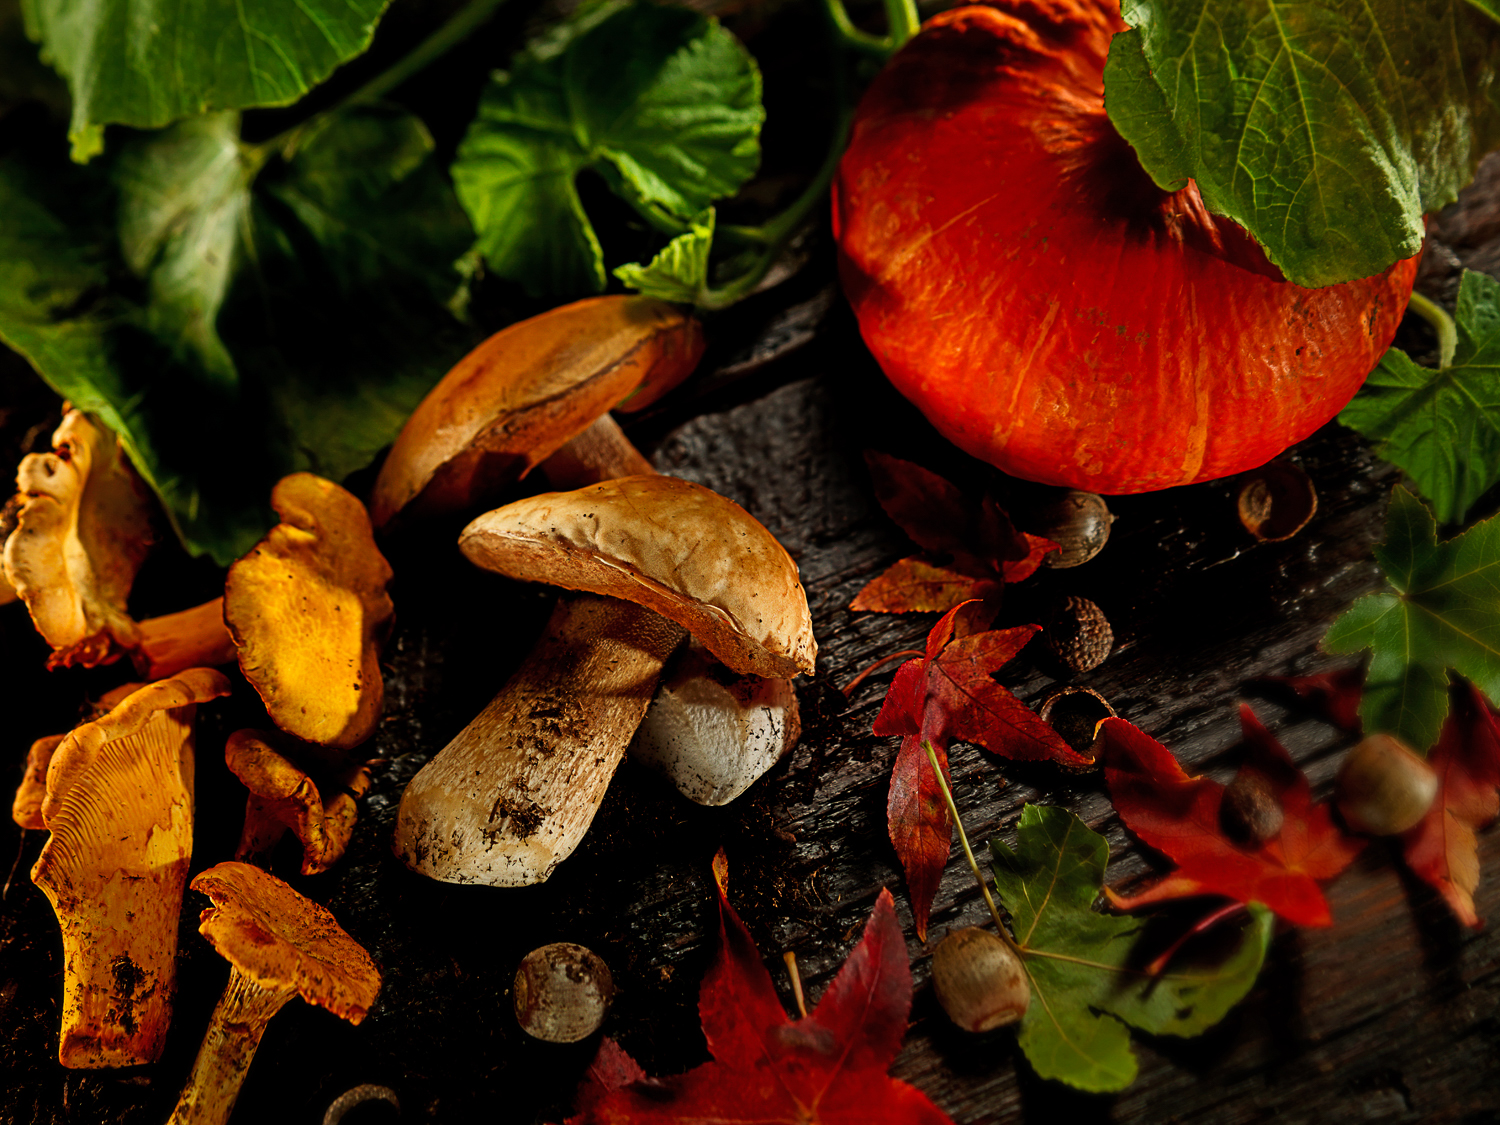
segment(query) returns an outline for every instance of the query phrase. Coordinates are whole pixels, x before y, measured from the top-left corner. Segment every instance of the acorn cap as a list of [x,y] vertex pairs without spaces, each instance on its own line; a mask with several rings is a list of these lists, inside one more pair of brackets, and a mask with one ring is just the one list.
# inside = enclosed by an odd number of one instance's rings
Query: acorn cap
[[378,651],[395,613],[385,588],[393,572],[375,544],[364,505],[342,487],[309,473],[297,473],[281,479],[272,491],[272,505],[282,519],[256,547],[229,568],[223,616],[236,645],[241,670],[260,695],[273,722],[283,730],[306,741],[345,750],[358,745],[373,733],[384,703]]
[[364,1018],[378,995],[381,977],[368,953],[338,925],[332,914],[271,874],[249,864],[224,862],[197,875],[190,888],[208,896],[214,904],[201,913],[199,931],[233,967],[264,989],[294,991],[301,998],[357,1025]]
[[773,677],[813,672],[816,650],[808,604],[793,560],[772,534],[737,504],[697,484],[665,475],[623,477],[571,492],[540,494],[489,512],[470,523],[460,537],[460,547],[475,564],[514,578],[624,599],[652,609],[687,629],[725,665],[737,672]]

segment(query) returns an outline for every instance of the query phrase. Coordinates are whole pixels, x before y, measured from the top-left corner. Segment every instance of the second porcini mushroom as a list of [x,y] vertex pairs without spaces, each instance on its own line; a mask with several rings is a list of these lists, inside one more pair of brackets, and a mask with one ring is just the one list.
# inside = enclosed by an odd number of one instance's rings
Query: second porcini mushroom
[[295,996],[358,1025],[379,995],[380,975],[368,953],[341,928],[329,912],[272,875],[247,864],[226,861],[196,876],[191,888],[208,896],[214,904],[201,913],[199,931],[231,965],[230,979],[212,1017],[190,1077],[168,1125],[220,1125],[227,1121],[269,1020]]
[[[542,882],[582,839],[624,750],[642,719],[666,659],[688,630],[726,666],[740,673],[781,677],[812,672],[816,650],[806,598],[793,561],[772,535],[737,504],[696,484],[670,477],[648,475],[621,478],[571,492],[542,494],[483,515],[466,528],[459,543],[471,562],[514,578],[543,582],[604,597],[563,599],[537,649],[491,704],[410,782],[400,803],[395,851],[412,869],[444,881],[513,886]],[[564,771],[547,765],[561,757],[570,764]]]

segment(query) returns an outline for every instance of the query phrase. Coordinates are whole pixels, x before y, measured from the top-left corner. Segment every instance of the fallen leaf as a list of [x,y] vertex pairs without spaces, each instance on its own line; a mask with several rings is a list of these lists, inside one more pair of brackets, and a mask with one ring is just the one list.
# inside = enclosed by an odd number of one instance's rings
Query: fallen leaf
[[1059,546],[1049,540],[1018,531],[992,497],[969,498],[943,478],[923,467],[869,450],[865,456],[877,498],[885,512],[928,554],[899,561],[863,588],[850,605],[852,610],[878,612],[945,612],[970,599],[983,599],[993,612],[1005,584],[1022,581],[1037,570],[1046,554]]
[[1343,872],[1365,843],[1341,833],[1326,804],[1313,804],[1309,784],[1285,750],[1259,722],[1246,704],[1239,709],[1247,750],[1245,768],[1262,774],[1280,803],[1285,818],[1279,833],[1258,847],[1240,847],[1221,828],[1219,812],[1225,786],[1206,777],[1189,777],[1166,748],[1123,719],[1107,719],[1100,725],[1106,781],[1119,816],[1136,836],[1177,863],[1179,868],[1138,895],[1125,896],[1105,891],[1116,909],[1131,910],[1178,898],[1215,893],[1245,903],[1258,902],[1293,924],[1320,927],[1332,925],[1331,913],[1319,884]]
[[920,1090],[885,1074],[902,1043],[913,993],[907,951],[890,894],[882,890],[863,936],[812,1013],[801,1020],[789,1020],[751,937],[726,898],[721,854],[715,866],[719,885],[720,949],[701,986],[700,1016],[712,1061],[681,1075],[652,1080],[611,1040],[606,1039],[576,1098],[577,1113],[567,1125],[659,1125],[663,1123],[801,1125],[952,1125]]
[[1440,892],[1462,924],[1475,929],[1482,927],[1472,897],[1480,876],[1476,832],[1500,817],[1500,728],[1487,701],[1475,687],[1465,684],[1455,691],[1454,702],[1438,742],[1428,759],[1439,778],[1438,794],[1424,820],[1403,835],[1404,856],[1412,871]]
[[1108,857],[1108,843],[1065,809],[1026,805],[1018,826],[1018,843],[1014,852],[1001,841],[991,841],[996,886],[1012,920],[1016,944],[1031,982],[1032,998],[1019,1032],[1019,1043],[1038,1075],[1092,1091],[1120,1090],[1132,1083],[1137,1072],[1126,1023],[1153,1034],[1196,1035],[1218,1022],[1252,987],[1269,945],[1275,919],[1262,907],[1252,906],[1237,946],[1226,955],[1203,962],[1178,958],[1171,968],[1154,976],[1144,969],[1143,921],[1099,914],[1092,909],[1103,883]]
[[1361,665],[1331,672],[1303,676],[1267,677],[1263,682],[1277,684],[1288,689],[1309,708],[1341,730],[1357,735],[1362,733],[1363,725],[1359,714],[1366,671]]
[[930,740],[946,773],[946,748],[952,740],[969,742],[1011,759],[1053,760],[1072,768],[1089,768],[1093,760],[1076,753],[1038,716],[991,676],[1013,658],[1039,629],[1034,624],[996,631],[973,631],[974,623],[984,612],[981,602],[967,602],[948,612],[928,634],[925,657],[907,661],[898,669],[873,728],[875,734],[902,736],[888,795],[888,832],[907,877],[917,935],[924,940],[931,906],[951,849],[952,830],[948,812],[922,744]]

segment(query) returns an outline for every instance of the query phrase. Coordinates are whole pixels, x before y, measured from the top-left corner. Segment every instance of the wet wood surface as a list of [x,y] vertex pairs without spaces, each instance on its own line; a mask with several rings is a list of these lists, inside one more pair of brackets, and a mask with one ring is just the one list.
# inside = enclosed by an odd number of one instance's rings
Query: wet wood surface
[[[396,806],[404,782],[484,707],[543,626],[550,595],[474,570],[456,552],[456,526],[431,527],[389,546],[399,622],[384,656],[388,711],[369,752],[381,760],[347,859],[328,875],[298,878],[294,854],[278,853],[276,871],[329,908],[383,967],[382,999],[358,1029],[297,1003],[271,1023],[233,1120],[316,1124],[334,1098],[362,1082],[388,1086],[401,1098],[401,1122],[560,1121],[597,1041],[560,1048],[526,1039],[510,1014],[511,976],[524,953],[549,940],[580,941],[605,957],[621,990],[606,1027],[652,1074],[682,1070],[707,1058],[696,1015],[697,985],[713,949],[709,861],[721,845],[729,856],[732,895],[791,1005],[780,953],[792,950],[815,997],[852,947],[881,887],[895,891],[917,982],[910,1033],[893,1073],[921,1087],[958,1122],[1487,1122],[1500,1120],[1500,930],[1464,931],[1387,845],[1375,844],[1331,887],[1332,929],[1280,932],[1257,986],[1220,1026],[1192,1041],[1135,1035],[1141,1077],[1122,1095],[1090,1097],[1034,1077],[1008,1031],[969,1037],[947,1026],[926,985],[930,947],[949,929],[987,919],[956,845],[936,899],[928,946],[914,939],[902,878],[885,831],[885,794],[897,743],[869,731],[894,664],[845,698],[840,688],[874,659],[919,644],[933,616],[852,614],[845,608],[862,585],[913,548],[873,501],[861,456],[870,447],[920,462],[971,487],[995,482],[991,473],[948,448],[883,382],[835,293],[826,246],[798,277],[709,328],[716,341],[703,379],[630,429],[660,470],[696,480],[740,502],[784,542],[802,569],[821,649],[816,676],[799,684],[805,734],[794,752],[739,800],[719,810],[696,807],[627,760],[581,848],[542,886],[513,890],[439,884],[410,873],[389,851]],[[1315,521],[1292,541],[1255,545],[1236,523],[1232,481],[1111,500],[1118,519],[1107,550],[1080,569],[1047,572],[1006,592],[1001,623],[1038,620],[1056,598],[1077,593],[1098,602],[1115,626],[1116,650],[1100,668],[1077,679],[1175,751],[1189,770],[1228,779],[1236,765],[1237,699],[1248,698],[1325,794],[1348,739],[1262,679],[1336,666],[1316,646],[1331,620],[1381,581],[1372,557],[1394,475],[1351,433],[1331,425],[1293,451],[1321,492]],[[196,896],[183,917],[177,1014],[162,1061],[133,1071],[67,1072],[55,1062],[61,967],[56,921],[26,876],[43,839],[5,826],[0,848],[17,862],[0,907],[0,1122],[158,1124],[168,1116],[228,969],[196,933]],[[1099,777],[1009,763],[961,744],[951,751],[958,800],[971,837],[1014,840],[1013,824],[1026,801],[1066,806],[1110,840],[1112,882],[1129,882],[1165,866],[1136,845],[1110,807]],[[18,781],[29,740],[71,726],[83,699],[127,678],[126,668],[42,674],[43,651],[18,605],[0,609],[0,657],[8,699],[7,782]],[[231,856],[244,796],[222,762],[226,734],[264,721],[243,683],[232,699],[201,709],[195,871]],[[1424,287],[1451,298],[1452,262],[1487,262],[1493,216],[1482,200],[1449,218],[1452,235],[1424,264]],[[143,616],[213,596],[216,574],[180,560],[143,573],[135,608]],[[1481,834],[1480,916],[1500,916],[1500,831]],[[1034,706],[1056,683],[1028,651],[1000,678]],[[371,1103],[344,1120],[396,1121],[390,1105]],[[1402,340],[1416,353],[1430,345],[1411,327]]]

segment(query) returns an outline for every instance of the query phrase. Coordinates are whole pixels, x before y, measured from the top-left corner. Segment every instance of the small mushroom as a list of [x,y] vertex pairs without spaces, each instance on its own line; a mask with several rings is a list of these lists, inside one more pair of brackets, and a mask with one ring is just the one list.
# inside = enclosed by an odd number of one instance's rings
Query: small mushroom
[[153,541],[152,502],[113,434],[77,410],[69,410],[53,437],[53,453],[26,455],[17,472],[17,488],[24,500],[17,514],[17,525],[4,544],[3,563],[6,579],[26,605],[36,627],[53,650],[48,667],[93,666],[113,661],[137,642],[136,626],[125,607],[135,575]]
[[516,502],[473,521],[459,541],[470,561],[511,576],[606,596],[562,599],[542,640],[493,702],[411,781],[401,799],[395,839],[396,853],[413,869],[440,880],[510,886],[541,882],[580,842],[655,689],[663,664],[687,630],[734,671],[774,677],[811,671],[816,650],[807,604],[793,561],[772,535],[740,507],[700,486],[668,477],[648,475],[610,481],[568,493],[551,493]]
[[499,487],[522,476],[614,406],[639,410],[691,374],[704,348],[700,323],[673,305],[646,297],[608,296],[577,302],[517,323],[492,336],[457,364],[425,398],[404,426],[381,469],[373,491],[371,509],[376,527],[385,528],[398,513],[427,515],[465,510]]
[[678,650],[629,748],[634,761],[662,775],[689,799],[706,806],[720,806],[733,801],[791,750],[800,734],[800,720],[796,693],[789,679],[736,674],[713,658],[696,641]]
[[148,680],[164,678],[188,667],[215,666],[234,663],[238,654],[233,638],[224,622],[224,597],[219,597],[201,605],[175,613],[138,622],[138,642],[131,656],[138,673]]
[[385,588],[393,573],[373,541],[370,522],[362,504],[342,487],[306,472],[284,477],[273,489],[272,505],[282,520],[255,548],[229,568],[223,616],[236,646],[241,670],[260,695],[274,724],[302,740],[338,749],[357,747],[373,733],[384,704],[378,654],[395,612]]
[[324,785],[331,796],[324,797],[309,772],[293,760],[289,737],[284,735],[248,729],[231,733],[225,747],[226,764],[250,791],[241,838],[234,859],[263,866],[288,829],[300,841],[303,851],[302,876],[323,873],[336,863],[346,849],[357,818],[358,800],[368,791],[371,778],[368,766],[362,763],[339,766]]
[[189,669],[175,677],[139,688],[99,719],[80,726],[64,738],[51,757],[41,815],[51,835],[33,869],[32,880],[48,896],[62,928],[64,977],[60,1061],[67,1067],[126,1066],[155,1061],[163,1047],[174,991],[179,914],[192,851],[193,807],[193,730],[196,704],[229,694],[228,679],[212,669]]
[[201,914],[199,931],[231,965],[230,979],[213,1015],[188,1080],[168,1125],[223,1125],[228,1119],[269,1020],[289,1001],[297,996],[355,1024],[361,1022],[378,995],[381,976],[366,951],[343,930],[329,912],[268,873],[246,863],[226,862],[204,871],[194,879],[191,888],[208,896],[214,903]]

